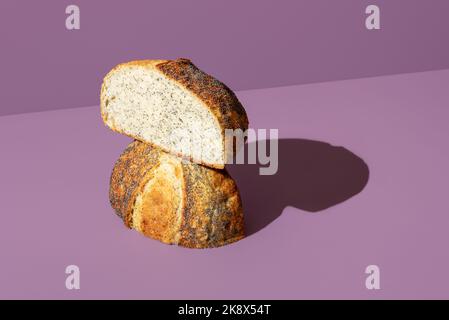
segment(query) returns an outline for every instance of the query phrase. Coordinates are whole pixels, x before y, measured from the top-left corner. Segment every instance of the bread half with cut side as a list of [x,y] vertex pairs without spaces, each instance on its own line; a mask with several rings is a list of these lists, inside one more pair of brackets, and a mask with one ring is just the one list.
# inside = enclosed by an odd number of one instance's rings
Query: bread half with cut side
[[206,248],[222,246],[239,240],[244,237],[244,225],[242,204],[237,186],[226,170],[219,170],[192,163],[145,143],[134,141],[126,149],[115,164],[110,181],[110,201],[118,216],[122,218],[126,226],[134,229],[148,237],[170,244],[174,244],[191,248]]
[[175,60],[146,60],[134,61],[118,65],[109,72],[104,79],[101,90],[101,112],[103,120],[108,127],[115,131],[161,148],[165,151],[213,168],[224,168],[226,161],[235,150],[228,150],[225,146],[225,129],[240,129],[244,131],[248,128],[248,120],[245,110],[235,95],[227,86],[199,69],[187,59]]

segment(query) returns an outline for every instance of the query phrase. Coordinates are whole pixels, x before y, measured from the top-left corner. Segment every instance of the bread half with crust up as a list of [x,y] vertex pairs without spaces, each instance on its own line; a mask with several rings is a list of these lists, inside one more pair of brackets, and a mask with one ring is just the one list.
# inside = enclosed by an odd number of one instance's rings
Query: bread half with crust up
[[103,120],[108,127],[115,131],[161,148],[165,151],[213,168],[223,168],[232,151],[226,150],[225,145],[225,129],[240,129],[244,131],[248,128],[248,120],[245,110],[235,95],[227,86],[199,69],[187,59],[175,60],[141,60],[121,64],[112,69],[104,78],[101,90],[101,112]]
[[226,170],[217,170],[183,160],[178,157],[145,143],[134,141],[126,149],[116,163],[112,173],[110,184],[110,201],[117,214],[124,221],[125,225],[136,230],[144,235],[168,244],[174,244],[191,248],[208,248],[222,246],[239,240],[244,237],[244,225],[242,204],[237,186]]

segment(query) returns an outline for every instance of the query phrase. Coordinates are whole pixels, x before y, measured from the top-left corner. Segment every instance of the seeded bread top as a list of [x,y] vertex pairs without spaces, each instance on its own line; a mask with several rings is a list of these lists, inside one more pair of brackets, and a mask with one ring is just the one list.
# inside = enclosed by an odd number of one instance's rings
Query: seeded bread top
[[[183,192],[182,211],[182,220],[179,230],[175,230],[179,235],[178,245],[194,248],[215,247],[239,240],[244,236],[243,209],[238,189],[235,183],[226,170],[218,170],[181,160],[177,157],[164,152],[159,149],[138,141],[134,141],[126,149],[115,164],[111,177],[110,190],[110,201],[117,214],[129,228],[133,227],[133,213],[136,203],[136,198],[144,193],[144,186],[151,180],[158,177],[154,170],[164,162],[171,158],[182,173],[175,178],[180,182]],[[168,185],[161,186],[158,191],[165,194],[171,195],[170,183],[176,183],[168,181]],[[170,228],[177,228],[173,224]],[[171,214],[170,210],[165,214]],[[171,201],[176,201],[170,197]],[[163,199],[159,201],[168,201]]]
[[217,118],[224,129],[239,129],[246,130],[248,127],[248,119],[245,110],[234,93],[223,83],[202,71],[198,68],[188,59],[181,58],[181,59],[167,61],[156,64],[156,68],[168,77],[178,82],[199,97],[205,103],[206,103]]

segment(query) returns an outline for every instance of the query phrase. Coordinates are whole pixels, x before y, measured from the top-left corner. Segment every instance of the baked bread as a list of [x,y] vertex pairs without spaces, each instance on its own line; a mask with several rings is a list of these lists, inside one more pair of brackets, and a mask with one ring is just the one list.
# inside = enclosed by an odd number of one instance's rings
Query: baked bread
[[148,60],[134,61],[118,65],[109,72],[104,79],[101,90],[101,112],[103,120],[108,127],[115,131],[161,148],[166,151],[179,156],[185,157],[194,162],[221,169],[236,150],[228,150],[225,146],[225,129],[240,129],[244,131],[248,128],[248,120],[245,110],[233,92],[225,85],[199,69],[187,59],[175,60]]
[[112,173],[110,184],[110,201],[117,214],[124,221],[125,225],[138,231],[146,236],[156,239],[168,244],[174,244],[191,248],[205,248],[222,246],[244,238],[243,210],[240,196],[235,182],[225,170],[217,170],[193,163],[163,151],[159,148],[135,140],[126,149],[116,163]]

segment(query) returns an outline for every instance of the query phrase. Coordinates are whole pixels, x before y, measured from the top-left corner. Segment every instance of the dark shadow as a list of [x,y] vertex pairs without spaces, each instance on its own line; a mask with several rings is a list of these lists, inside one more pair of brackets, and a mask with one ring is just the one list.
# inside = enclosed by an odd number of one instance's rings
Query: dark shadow
[[[327,143],[300,139],[280,139],[278,148],[278,172],[273,175],[259,175],[260,165],[236,164],[227,166],[229,172],[238,185],[244,206],[246,233],[250,235],[260,230],[279,217],[285,207],[290,206],[309,212],[318,212],[342,202],[361,192],[368,182],[369,170],[365,162],[353,153],[342,147],[334,147]],[[245,145],[245,155],[249,146]]]

